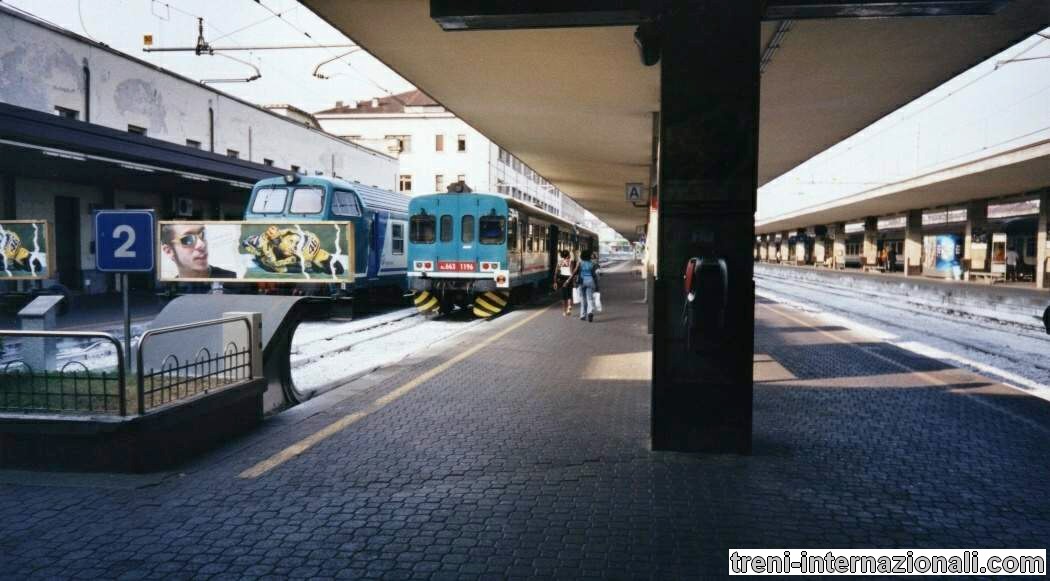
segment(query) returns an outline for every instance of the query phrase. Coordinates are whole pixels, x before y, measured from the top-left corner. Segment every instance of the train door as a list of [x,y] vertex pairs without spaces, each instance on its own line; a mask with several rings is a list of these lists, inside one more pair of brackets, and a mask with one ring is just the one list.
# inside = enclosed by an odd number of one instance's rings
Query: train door
[[509,207],[508,212],[507,256],[508,264],[507,269],[511,272],[513,276],[518,276],[522,268],[522,244],[524,228],[524,217],[519,218],[519,214],[517,210]]
[[548,271],[552,277],[557,267],[559,247],[559,230],[557,226],[552,225],[548,227],[547,237],[548,257]]
[[460,272],[463,258],[457,234],[456,222],[465,209],[461,207],[461,200],[459,195],[449,195],[441,198],[437,207],[437,250],[439,259],[436,267],[439,272]]

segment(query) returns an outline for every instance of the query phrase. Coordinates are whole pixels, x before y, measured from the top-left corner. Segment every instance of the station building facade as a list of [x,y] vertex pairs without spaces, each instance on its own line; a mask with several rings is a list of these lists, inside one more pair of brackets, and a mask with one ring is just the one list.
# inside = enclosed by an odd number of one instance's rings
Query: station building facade
[[860,216],[855,219],[760,234],[756,237],[755,258],[761,261],[844,269],[850,268],[957,280],[1027,283],[1038,288],[1050,288],[1050,250],[1047,231],[1050,224],[1050,188],[945,206],[916,209],[880,216]]
[[[289,106],[259,107],[67,31],[0,6],[0,36],[7,40],[0,49],[0,219],[50,220],[55,226],[57,279],[42,284],[60,283],[73,292],[100,293],[114,289],[114,278],[95,271],[92,212],[105,208],[154,209],[160,219],[240,219],[254,181],[291,172],[332,175],[387,189],[397,188],[398,162],[394,157],[330,135],[311,123],[309,114]],[[151,275],[135,276],[134,287],[152,287]]]
[[409,195],[444,191],[451,182],[464,181],[475,191],[502,193],[538,207],[575,223],[600,223],[571,198],[526,164],[476,130],[421,91],[415,90],[395,95],[346,103],[339,101],[331,108],[315,112],[314,116],[325,130],[348,140],[397,157],[400,163],[397,190]]

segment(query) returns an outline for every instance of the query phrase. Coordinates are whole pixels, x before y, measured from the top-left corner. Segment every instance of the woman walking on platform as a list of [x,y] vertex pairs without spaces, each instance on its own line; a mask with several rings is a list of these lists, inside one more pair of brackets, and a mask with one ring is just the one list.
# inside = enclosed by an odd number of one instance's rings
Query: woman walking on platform
[[594,295],[598,288],[598,265],[592,261],[592,253],[588,251],[581,252],[581,260],[578,265],[576,271],[577,286],[579,287],[581,297],[580,320],[593,321],[594,311]]
[[553,286],[555,290],[561,289],[561,295],[564,305],[563,316],[570,316],[572,304],[573,277],[576,266],[576,261],[570,258],[570,253],[566,250],[560,251],[560,258],[555,279]]

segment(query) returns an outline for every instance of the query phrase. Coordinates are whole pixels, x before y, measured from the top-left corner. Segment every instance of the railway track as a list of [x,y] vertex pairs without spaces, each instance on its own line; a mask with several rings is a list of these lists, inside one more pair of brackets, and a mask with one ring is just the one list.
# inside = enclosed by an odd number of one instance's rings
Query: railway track
[[852,289],[848,290],[756,275],[757,288],[803,304],[810,304],[822,310],[896,335],[902,342],[919,342],[943,351],[998,368],[1040,384],[1050,384],[1050,365],[1046,364],[1046,355],[1050,350],[1050,339],[1041,327],[958,313],[947,308],[941,309],[910,303],[904,300],[892,300],[882,295]]

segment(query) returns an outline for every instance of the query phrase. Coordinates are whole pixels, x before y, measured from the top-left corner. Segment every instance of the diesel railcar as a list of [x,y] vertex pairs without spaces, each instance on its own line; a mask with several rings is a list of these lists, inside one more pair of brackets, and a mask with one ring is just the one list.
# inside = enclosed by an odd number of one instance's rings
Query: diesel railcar
[[447,312],[456,306],[472,309],[475,316],[487,318],[500,313],[511,303],[512,296],[549,288],[560,251],[567,250],[575,256],[584,249],[597,254],[599,238],[595,233],[570,223],[554,215],[504,195],[472,192],[460,182],[449,187],[449,192],[414,197],[409,203],[408,287],[415,292],[415,305],[424,313]]

